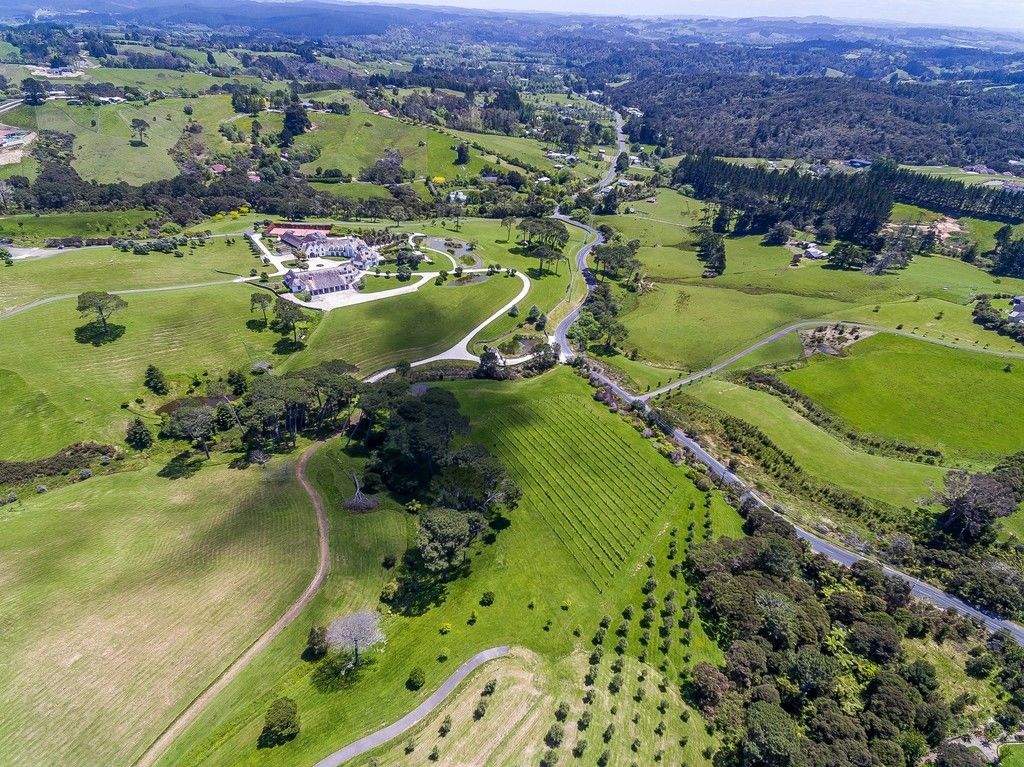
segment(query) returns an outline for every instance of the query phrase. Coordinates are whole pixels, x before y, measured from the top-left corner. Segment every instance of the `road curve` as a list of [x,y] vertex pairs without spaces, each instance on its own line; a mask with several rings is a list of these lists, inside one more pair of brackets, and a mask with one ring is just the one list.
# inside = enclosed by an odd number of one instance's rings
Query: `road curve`
[[315,767],[336,767],[351,759],[390,741],[406,732],[429,714],[453,692],[463,680],[479,667],[492,660],[505,656],[509,653],[509,646],[500,646],[480,652],[461,665],[445,682],[424,701],[411,712],[397,721],[338,750],[316,763]]
[[306,589],[276,621],[237,658],[197,697],[183,710],[135,762],[136,767],[149,767],[154,764],[168,747],[243,670],[262,651],[303,611],[320,589],[329,570],[329,529],[326,511],[322,498],[309,481],[306,472],[307,463],[313,455],[324,443],[318,441],[305,450],[296,464],[295,475],[314,506],[318,531],[318,560],[316,572]]

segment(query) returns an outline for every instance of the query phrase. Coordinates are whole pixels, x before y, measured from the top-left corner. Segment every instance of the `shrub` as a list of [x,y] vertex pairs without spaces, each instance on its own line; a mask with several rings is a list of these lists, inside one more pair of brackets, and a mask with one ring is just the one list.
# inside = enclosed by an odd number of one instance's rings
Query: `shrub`
[[308,635],[306,648],[304,654],[304,658],[308,660],[318,660],[324,657],[327,653],[328,649],[326,628],[321,625],[313,625],[310,630]]
[[585,753],[587,745],[587,742],[585,738],[580,738],[575,742],[572,752],[574,757],[578,758],[582,758]]
[[93,474],[90,468],[82,468],[79,473],[79,480],[85,480],[91,478]]
[[431,761],[438,761],[440,756],[438,747],[435,745],[428,756]]
[[493,605],[495,598],[495,593],[491,591],[487,591],[482,594],[480,601],[480,605],[485,607]]
[[439,728],[438,733],[441,737],[446,737],[450,732],[452,728],[452,720],[450,715],[446,715],[441,724]]
[[497,679],[490,679],[485,685],[480,695],[484,697],[492,695],[496,689],[497,683]]
[[550,749],[544,753],[539,763],[540,767],[553,767],[557,764],[558,758],[558,753]]
[[451,623],[445,622],[440,625],[438,630],[441,635],[446,635],[450,633],[452,629]]
[[488,705],[488,698],[481,698],[474,709],[473,716],[475,720],[479,720],[483,718],[486,713]]
[[262,748],[272,747],[289,741],[295,738],[300,732],[300,722],[296,703],[293,699],[285,697],[273,701],[267,711],[263,728],[259,737],[258,745]]
[[407,688],[412,691],[419,690],[425,683],[425,673],[422,667],[417,666],[411,670],[406,683]]

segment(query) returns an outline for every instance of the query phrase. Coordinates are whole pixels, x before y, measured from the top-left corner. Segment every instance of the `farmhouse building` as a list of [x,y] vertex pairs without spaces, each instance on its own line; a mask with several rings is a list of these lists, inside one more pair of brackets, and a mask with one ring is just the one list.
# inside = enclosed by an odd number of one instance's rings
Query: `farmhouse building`
[[818,245],[811,243],[806,249],[804,253],[804,257],[815,260],[826,260],[830,257],[828,253],[820,249]]
[[316,296],[343,291],[349,289],[359,277],[359,271],[353,264],[344,264],[340,266],[303,272],[290,270],[284,275],[283,282],[292,293],[308,293],[312,296]]

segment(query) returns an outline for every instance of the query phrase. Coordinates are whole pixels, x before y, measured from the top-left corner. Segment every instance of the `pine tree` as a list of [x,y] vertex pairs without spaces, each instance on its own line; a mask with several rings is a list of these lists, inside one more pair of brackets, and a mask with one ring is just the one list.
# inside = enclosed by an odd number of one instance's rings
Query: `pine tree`
[[165,376],[159,369],[152,365],[149,365],[146,370],[144,380],[144,385],[156,394],[161,395],[168,394],[169,388]]
[[152,444],[153,440],[152,434],[140,418],[135,418],[128,427],[125,440],[128,445],[138,450],[143,450],[147,448]]

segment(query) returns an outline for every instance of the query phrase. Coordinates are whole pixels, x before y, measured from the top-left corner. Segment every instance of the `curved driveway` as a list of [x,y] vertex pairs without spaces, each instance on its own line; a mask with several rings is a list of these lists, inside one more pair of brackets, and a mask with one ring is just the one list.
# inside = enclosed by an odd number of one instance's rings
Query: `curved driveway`
[[476,654],[462,665],[435,691],[422,703],[411,712],[392,724],[382,728],[361,739],[356,741],[333,753],[316,763],[315,767],[336,767],[353,758],[384,744],[406,732],[430,713],[451,694],[466,677],[482,665],[492,660],[505,656],[509,653],[508,645],[489,649]]

